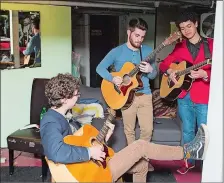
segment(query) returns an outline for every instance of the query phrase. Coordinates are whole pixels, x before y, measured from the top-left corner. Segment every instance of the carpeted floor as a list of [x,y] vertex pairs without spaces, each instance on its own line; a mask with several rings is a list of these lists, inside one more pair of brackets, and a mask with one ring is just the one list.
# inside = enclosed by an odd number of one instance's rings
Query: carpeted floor
[[[1,167],[1,182],[42,182],[41,172],[41,168],[39,167],[15,167],[14,170],[14,174],[10,176],[9,173],[9,167]],[[48,176],[46,182],[50,182],[50,176]]]
[[[1,167],[1,182],[40,182],[42,181],[41,174],[41,168],[39,167],[15,167],[14,173],[11,177],[9,174],[9,168],[7,167]],[[147,182],[166,182],[175,183],[176,181],[174,177],[170,171],[168,170],[161,170],[159,171],[149,172],[147,178]],[[125,175],[124,180],[125,178],[125,182],[131,182],[132,180],[132,179],[130,175]],[[47,179],[45,182],[50,182],[50,178],[49,173]]]
[[[153,172],[148,172],[147,177],[147,182],[163,182],[176,183],[176,180],[172,173],[171,174],[170,170],[165,170],[165,169],[163,170],[156,170]],[[133,182],[132,179],[132,175],[128,174],[126,174],[123,176],[124,182]]]

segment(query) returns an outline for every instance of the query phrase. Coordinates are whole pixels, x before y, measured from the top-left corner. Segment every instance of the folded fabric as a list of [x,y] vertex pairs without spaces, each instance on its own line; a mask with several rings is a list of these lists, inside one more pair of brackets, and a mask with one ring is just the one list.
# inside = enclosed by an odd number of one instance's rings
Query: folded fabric
[[100,105],[100,101],[94,98],[82,98],[78,100],[77,103],[78,104],[88,104],[99,103]]
[[72,114],[75,119],[83,125],[84,124],[91,123],[93,118],[104,118],[104,115],[103,108],[100,104],[96,103],[93,103],[89,104],[76,104],[72,109]]

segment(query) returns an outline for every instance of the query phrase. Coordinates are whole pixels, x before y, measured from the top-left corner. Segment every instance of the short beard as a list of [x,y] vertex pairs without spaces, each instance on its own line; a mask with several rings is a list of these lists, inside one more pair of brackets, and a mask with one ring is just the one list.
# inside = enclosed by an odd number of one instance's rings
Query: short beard
[[129,41],[131,45],[135,48],[140,48],[142,46],[140,45],[141,46],[136,46],[132,39],[131,38],[131,34],[129,37]]

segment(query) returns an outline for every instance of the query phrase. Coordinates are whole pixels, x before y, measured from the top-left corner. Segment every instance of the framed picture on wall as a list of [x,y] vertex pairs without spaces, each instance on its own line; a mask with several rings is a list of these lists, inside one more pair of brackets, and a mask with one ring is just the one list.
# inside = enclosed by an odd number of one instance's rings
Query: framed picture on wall
[[0,10],[0,69],[3,68],[4,68],[13,64],[11,59],[10,48],[10,15],[8,10]]
[[39,66],[40,66],[41,62],[41,52],[40,43],[41,45],[40,38],[40,12],[20,11],[18,13],[19,33],[19,37],[20,57],[20,65],[31,65],[35,64]]

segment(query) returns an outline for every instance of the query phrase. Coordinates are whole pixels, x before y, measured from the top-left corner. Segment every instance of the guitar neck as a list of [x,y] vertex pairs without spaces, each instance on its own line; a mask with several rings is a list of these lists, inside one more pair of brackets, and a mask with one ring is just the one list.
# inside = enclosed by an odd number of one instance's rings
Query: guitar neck
[[179,76],[184,75],[190,73],[191,70],[195,70],[200,68],[208,64],[209,64],[209,60],[205,60],[205,61],[199,63],[190,67],[189,67],[186,69],[182,71],[179,71],[175,74]]
[[109,128],[106,124],[106,122],[110,122],[111,123],[113,119],[113,117],[110,113],[107,119],[99,133],[96,138],[96,140],[100,143],[102,143],[104,141],[109,129]]
[[[154,58],[155,55],[162,50],[165,46],[165,45],[166,44],[162,43],[154,50],[153,51],[153,52],[142,61],[147,62],[149,63],[152,58]],[[131,77],[138,73],[139,71],[139,65],[136,65],[134,69],[129,73],[129,77],[130,75]]]
[[153,51],[153,52],[142,61],[149,62],[150,62],[151,59],[154,58],[155,55],[162,50],[165,46],[165,45],[166,44],[162,43],[154,50]]

